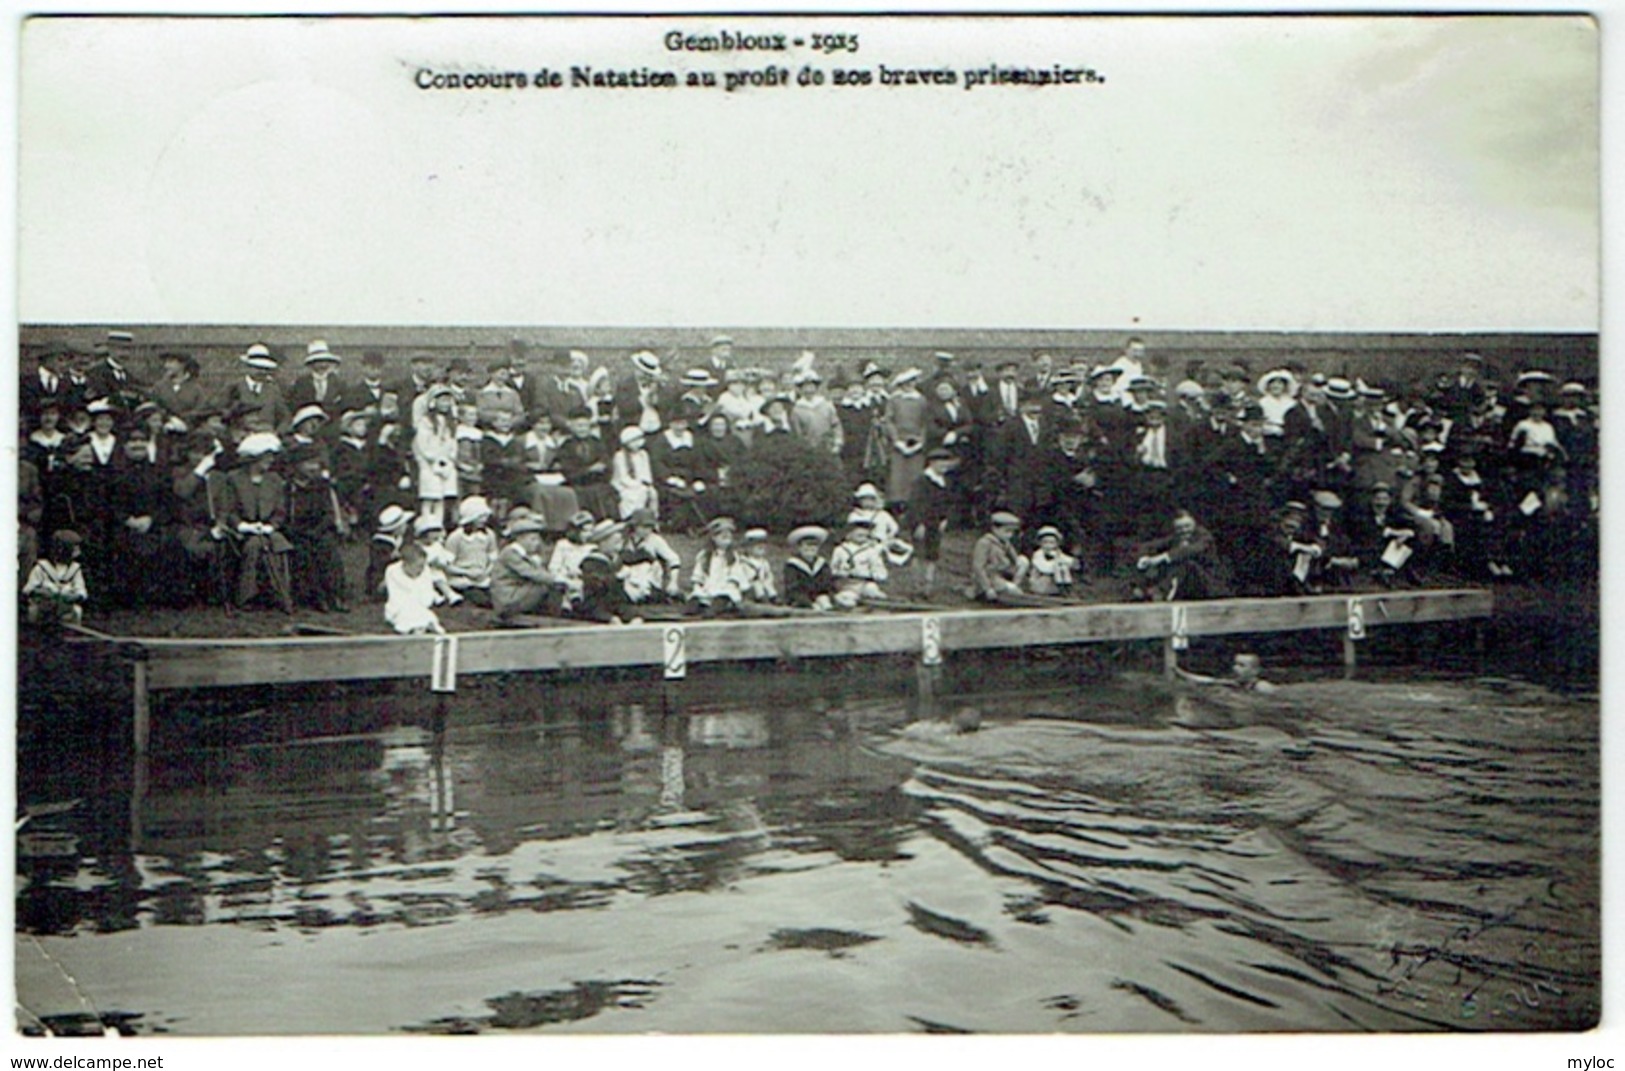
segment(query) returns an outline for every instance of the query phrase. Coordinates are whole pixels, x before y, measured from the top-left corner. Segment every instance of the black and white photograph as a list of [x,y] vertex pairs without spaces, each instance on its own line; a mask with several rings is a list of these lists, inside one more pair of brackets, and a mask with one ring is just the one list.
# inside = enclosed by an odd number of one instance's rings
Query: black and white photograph
[[1601,26],[1588,14],[682,14],[442,17],[30,16],[18,30],[15,483],[13,1053],[51,1056],[59,1039],[136,1038],[115,1055],[152,1056],[178,1038],[631,1035],[1295,1035],[1544,1034],[1542,1059],[1603,1056],[1601,826]]

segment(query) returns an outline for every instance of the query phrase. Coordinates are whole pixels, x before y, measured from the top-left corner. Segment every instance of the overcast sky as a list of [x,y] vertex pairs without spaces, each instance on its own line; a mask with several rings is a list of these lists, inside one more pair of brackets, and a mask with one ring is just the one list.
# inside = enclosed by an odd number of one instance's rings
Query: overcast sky
[[[22,34],[20,314],[22,321],[1100,327],[1374,330],[1595,330],[1598,325],[1597,34],[1588,19],[1554,17],[1147,19],[653,19],[638,20],[34,20]],[[419,91],[413,71],[594,67],[753,69],[775,59],[789,67],[1092,66],[1108,79],[1098,87],[683,90]],[[727,57],[666,52],[663,33],[723,29],[859,32],[856,56]]]

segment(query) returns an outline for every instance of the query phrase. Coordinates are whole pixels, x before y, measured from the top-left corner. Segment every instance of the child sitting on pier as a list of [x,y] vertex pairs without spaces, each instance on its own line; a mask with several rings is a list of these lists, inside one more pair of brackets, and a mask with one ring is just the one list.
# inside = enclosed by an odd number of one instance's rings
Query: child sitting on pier
[[593,527],[595,519],[592,513],[583,509],[572,515],[566,536],[555,544],[546,569],[555,580],[565,585],[564,608],[569,609],[582,594],[581,563],[593,549],[586,533]]
[[804,526],[791,531],[787,541],[794,552],[784,565],[783,587],[785,602],[792,607],[828,610],[833,609],[836,592],[836,581],[821,550],[831,534],[825,529],[817,526]]
[[973,585],[972,596],[981,601],[997,602],[1008,595],[1019,595],[1030,566],[1030,560],[1015,548],[1014,539],[1022,524],[1017,516],[1006,511],[998,511],[990,518],[991,530],[980,537],[973,547],[971,567]]
[[747,575],[740,563],[740,555],[733,547],[736,524],[731,517],[716,517],[707,524],[706,529],[710,542],[697,553],[691,576],[690,599],[706,612],[717,613],[737,608],[745,597],[744,589]]
[[743,534],[740,563],[744,577],[743,592],[748,601],[764,603],[778,602],[778,593],[767,551],[768,532],[762,528],[750,528]]
[[444,569],[450,586],[472,604],[487,607],[491,605],[490,594],[491,574],[498,552],[497,536],[487,525],[493,512],[486,499],[477,495],[464,498],[458,508],[459,527],[445,539],[445,548],[451,557]]
[[849,519],[849,527],[845,539],[831,552],[830,567],[838,588],[834,598],[836,605],[850,609],[862,603],[883,601],[888,597],[881,586],[889,579],[885,546],[874,538],[872,521],[855,513]]
[[511,515],[505,531],[509,541],[502,549],[493,568],[491,594],[497,625],[502,626],[513,624],[516,616],[529,614],[554,615],[558,613],[562,584],[547,569],[542,558],[542,545],[545,526],[540,516],[530,511],[516,509]]
[[393,503],[379,512],[376,529],[369,544],[369,555],[364,584],[366,601],[377,602],[384,594],[384,576],[388,566],[398,557],[405,538],[408,525],[412,522],[414,514]]
[[451,590],[446,570],[453,560],[453,555],[444,543],[445,532],[441,521],[431,516],[419,516],[415,523],[415,543],[424,550],[430,574],[452,594],[451,602],[461,601],[461,596]]
[[442,579],[437,578],[428,564],[428,557],[424,549],[416,544],[408,544],[402,548],[399,560],[391,563],[385,571],[386,602],[385,621],[399,634],[442,633],[446,632],[432,607],[452,600],[453,594]]
[[1065,596],[1072,592],[1078,560],[1061,549],[1061,532],[1054,526],[1047,525],[1040,528],[1037,534],[1038,545],[1031,556],[1031,564],[1027,579],[1028,590],[1033,594],[1043,596]]
[[882,547],[886,558],[890,565],[901,567],[909,563],[914,551],[913,546],[901,537],[901,526],[892,513],[885,508],[882,493],[871,483],[864,483],[854,493],[854,508],[849,512],[848,521],[861,516],[871,522],[873,540]]
[[65,623],[78,624],[82,621],[83,605],[88,596],[82,568],[78,560],[81,538],[74,530],[64,529],[53,534],[49,555],[36,561],[26,579],[23,594],[27,601],[26,617],[30,624],[60,625]]
[[680,577],[681,559],[658,531],[657,515],[653,509],[635,511],[628,519],[626,542],[620,554],[621,566],[620,574],[627,597],[634,603],[660,602],[680,597]]

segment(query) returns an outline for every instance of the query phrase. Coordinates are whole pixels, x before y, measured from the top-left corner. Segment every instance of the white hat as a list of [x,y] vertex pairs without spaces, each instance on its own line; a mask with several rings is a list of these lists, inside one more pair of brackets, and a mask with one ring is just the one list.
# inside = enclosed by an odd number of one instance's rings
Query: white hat
[[630,360],[638,370],[651,375],[658,375],[662,369],[659,357],[651,351],[643,350],[632,354]]
[[434,516],[425,514],[417,517],[414,523],[414,532],[420,536],[432,531],[444,531],[444,525],[442,521]]
[[765,528],[757,527],[746,529],[742,536],[742,542],[746,543],[765,542],[768,538],[768,533]]
[[312,403],[303,406],[295,412],[290,422],[289,427],[296,427],[306,419],[319,418],[325,423],[329,418],[324,407],[316,403]]
[[250,367],[262,370],[275,371],[278,366],[276,359],[272,356],[267,346],[261,343],[254,343],[239,358],[242,363]]
[[854,500],[869,497],[882,498],[884,497],[876,486],[872,483],[866,482],[858,487],[854,492],[852,496]]
[[383,509],[380,513],[377,520],[377,526],[379,530],[388,533],[403,529],[415,515],[412,511],[409,511],[398,505],[392,504]]
[[798,378],[813,370],[813,366],[816,359],[816,353],[811,350],[804,350],[793,363],[791,367],[792,377],[792,382],[798,382]]
[[1270,382],[1279,379],[1286,382],[1289,395],[1296,396],[1299,389],[1298,379],[1289,371],[1285,369],[1274,369],[1265,373],[1258,381],[1258,388],[1261,393],[1265,392]]
[[473,495],[462,500],[458,507],[458,521],[460,525],[478,521],[489,518],[492,514],[492,510],[485,498],[479,495]]
[[131,332],[123,330],[109,330],[106,336],[107,341],[111,343],[115,342],[120,343],[133,343],[134,337]]
[[336,364],[342,360],[339,356],[331,352],[325,340],[318,339],[311,342],[307,345],[307,355],[303,361],[307,366],[324,362]]
[[267,454],[281,452],[281,442],[276,434],[268,432],[256,432],[248,435],[237,445],[237,452],[240,457],[248,458],[259,457]]
[[908,368],[896,374],[891,380],[892,386],[901,386],[915,381],[919,379],[921,375],[920,369],[915,368]]
[[627,426],[620,431],[619,436],[620,443],[624,446],[629,445],[634,442],[641,442],[646,440],[646,434],[639,426]]

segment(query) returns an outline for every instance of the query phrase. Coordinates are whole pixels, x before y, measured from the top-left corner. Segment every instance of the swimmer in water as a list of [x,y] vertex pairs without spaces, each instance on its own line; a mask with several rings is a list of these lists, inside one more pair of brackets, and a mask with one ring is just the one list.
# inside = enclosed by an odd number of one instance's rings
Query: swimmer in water
[[1175,670],[1181,678],[1192,683],[1210,685],[1220,685],[1263,694],[1275,693],[1279,687],[1261,677],[1261,660],[1257,654],[1250,652],[1240,652],[1235,655],[1230,676],[1226,678],[1216,678],[1192,673],[1176,666]]

